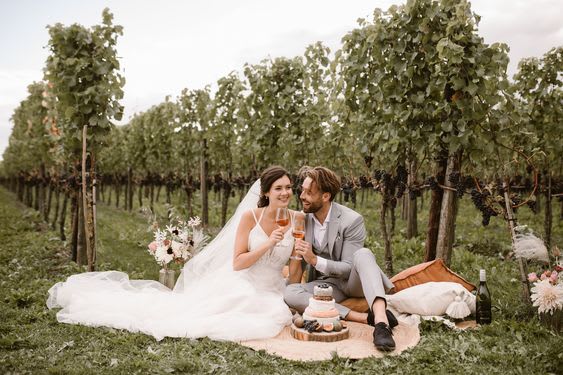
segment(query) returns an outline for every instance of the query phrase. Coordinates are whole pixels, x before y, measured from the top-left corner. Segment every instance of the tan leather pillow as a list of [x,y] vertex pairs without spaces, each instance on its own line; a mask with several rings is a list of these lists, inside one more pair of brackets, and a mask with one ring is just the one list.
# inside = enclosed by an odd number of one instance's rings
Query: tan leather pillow
[[441,258],[432,261],[419,264],[406,269],[391,278],[394,285],[394,291],[396,292],[410,287],[428,282],[438,282],[442,281],[447,282],[455,282],[460,284],[465,287],[469,292],[473,291],[476,287],[452,271],[445,265]]

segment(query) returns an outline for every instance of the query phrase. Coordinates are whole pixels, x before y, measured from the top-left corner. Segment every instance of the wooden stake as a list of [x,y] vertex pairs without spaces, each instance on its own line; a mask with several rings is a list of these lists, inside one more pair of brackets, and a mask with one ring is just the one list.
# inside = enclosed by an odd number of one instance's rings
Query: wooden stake
[[82,164],[82,194],[83,206],[84,222],[84,226],[86,241],[87,256],[88,268],[89,271],[93,271],[93,257],[90,239],[91,237],[89,225],[88,214],[89,209],[88,204],[88,195],[86,170],[87,132],[87,127],[85,124],[83,127]]
[[[504,197],[508,223],[511,236],[512,248],[514,252],[515,246],[515,241],[516,231],[515,233],[516,220],[514,216],[508,191],[509,187],[507,181],[503,182]],[[529,285],[527,279],[527,267],[522,258],[518,258],[519,267],[520,271],[520,275],[523,289],[522,294],[523,301],[530,304],[530,290]]]

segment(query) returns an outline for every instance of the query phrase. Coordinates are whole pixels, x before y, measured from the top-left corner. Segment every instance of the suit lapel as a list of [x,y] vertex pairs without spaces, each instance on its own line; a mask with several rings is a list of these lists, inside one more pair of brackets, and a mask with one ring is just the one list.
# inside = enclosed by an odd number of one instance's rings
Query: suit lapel
[[330,220],[328,224],[327,236],[328,238],[328,248],[331,259],[334,259],[333,254],[334,246],[338,233],[339,228],[340,226],[340,222],[341,210],[339,205],[333,202],[332,205]]

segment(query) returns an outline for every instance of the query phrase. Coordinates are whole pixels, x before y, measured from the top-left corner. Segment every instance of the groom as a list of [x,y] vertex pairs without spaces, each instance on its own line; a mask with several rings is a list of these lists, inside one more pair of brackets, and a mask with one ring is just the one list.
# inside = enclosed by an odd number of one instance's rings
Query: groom
[[[306,214],[306,236],[304,240],[297,240],[295,246],[296,253],[303,258],[303,266],[309,264],[316,275],[308,280],[315,280],[304,284],[298,283],[287,285],[284,296],[287,304],[302,313],[308,305],[315,285],[326,283],[333,287],[333,293],[340,316],[346,320],[367,323],[374,326],[373,341],[376,348],[383,351],[395,350],[395,344],[392,334],[392,329],[398,322],[386,308],[385,290],[391,289],[393,285],[380,269],[372,252],[364,246],[366,232],[362,215],[333,201],[341,187],[339,178],[330,169],[322,167],[305,169],[300,198],[303,204],[303,209]],[[371,310],[366,314],[354,311],[337,303],[348,297],[365,297]]]

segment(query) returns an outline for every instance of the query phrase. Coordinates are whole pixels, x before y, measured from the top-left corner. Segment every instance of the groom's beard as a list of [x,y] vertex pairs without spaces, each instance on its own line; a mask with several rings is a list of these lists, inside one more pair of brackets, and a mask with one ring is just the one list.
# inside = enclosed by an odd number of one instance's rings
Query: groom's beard
[[305,204],[303,204],[303,211],[306,213],[315,213],[321,209],[323,205],[322,202],[309,202],[302,200],[302,203],[309,203],[309,204],[306,208]]

